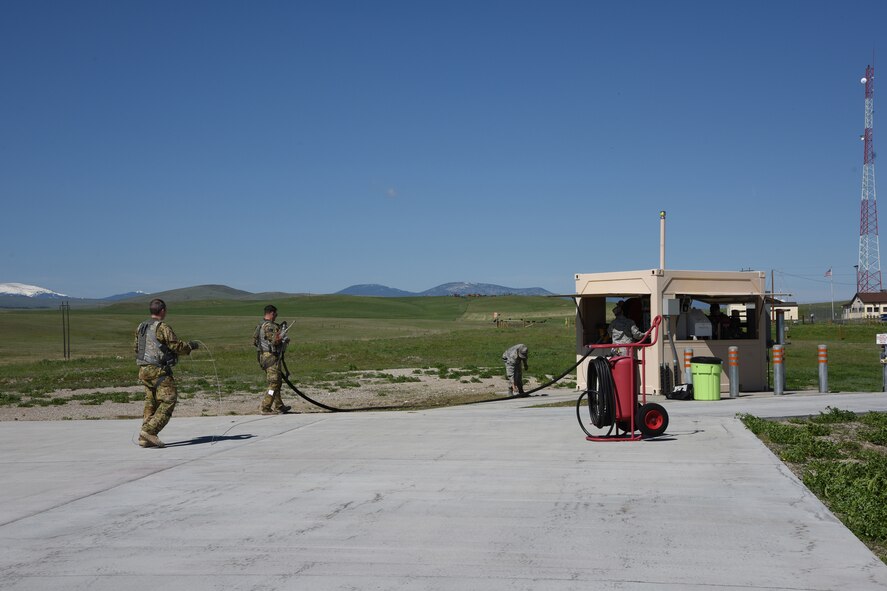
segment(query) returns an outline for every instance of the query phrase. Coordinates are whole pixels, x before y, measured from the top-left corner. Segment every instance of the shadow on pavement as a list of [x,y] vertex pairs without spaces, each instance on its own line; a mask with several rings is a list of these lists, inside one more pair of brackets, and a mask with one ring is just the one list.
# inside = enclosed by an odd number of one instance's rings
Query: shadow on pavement
[[164,444],[166,448],[205,444],[210,444],[222,441],[232,441],[245,440],[256,437],[256,435],[250,434],[239,434],[241,435],[222,436],[214,435],[197,437],[189,440],[168,443]]

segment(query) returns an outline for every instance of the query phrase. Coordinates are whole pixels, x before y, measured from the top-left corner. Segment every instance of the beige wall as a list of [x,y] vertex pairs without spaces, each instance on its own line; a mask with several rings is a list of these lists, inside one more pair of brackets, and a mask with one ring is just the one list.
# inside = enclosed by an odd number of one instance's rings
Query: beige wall
[[[662,313],[663,298],[672,298],[678,295],[690,295],[740,298],[756,304],[762,312],[765,292],[765,275],[760,272],[726,272],[653,269],[649,270],[588,274],[575,274],[576,294],[582,319],[577,319],[577,356],[584,354],[591,337],[598,333],[598,325],[606,308],[606,297],[649,297],[649,314],[651,319]],[[767,388],[767,356],[764,313],[755,318],[757,339],[702,340],[684,340],[674,342],[678,355],[678,364],[682,369],[684,348],[692,348],[694,356],[715,356],[724,360],[721,383],[722,391],[729,391],[726,369],[727,346],[739,346],[740,364],[740,391],[760,391]],[[663,322],[656,344],[645,349],[646,359],[644,379],[647,394],[660,393],[659,367],[661,362],[674,363],[674,357]],[[586,388],[587,360],[577,369],[577,384],[580,389]],[[676,319],[671,318],[669,330],[674,330]],[[605,348],[600,354],[609,353]]]

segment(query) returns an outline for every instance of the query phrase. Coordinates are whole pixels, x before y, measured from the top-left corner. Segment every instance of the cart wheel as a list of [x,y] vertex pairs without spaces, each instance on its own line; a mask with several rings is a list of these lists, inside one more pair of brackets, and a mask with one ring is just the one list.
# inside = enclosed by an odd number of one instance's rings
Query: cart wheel
[[644,437],[656,437],[663,434],[667,428],[669,420],[667,411],[661,405],[654,403],[649,403],[639,407],[636,422],[636,426]]

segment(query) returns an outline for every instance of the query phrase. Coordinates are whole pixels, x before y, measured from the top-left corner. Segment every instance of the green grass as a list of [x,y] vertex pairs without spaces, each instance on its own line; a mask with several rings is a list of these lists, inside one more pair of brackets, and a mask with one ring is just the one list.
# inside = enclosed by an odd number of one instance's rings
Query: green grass
[[842,521],[851,531],[872,549],[883,561],[887,562],[887,413],[868,413],[860,416],[852,412],[830,408],[819,416],[781,420],[767,420],[749,415],[741,415],[742,422],[779,456],[795,473]]
[[878,323],[854,324],[845,325],[825,323],[790,325],[785,353],[786,386],[788,390],[818,390],[818,372],[817,355],[818,345],[823,344],[828,347],[829,388],[831,392],[881,391],[883,386],[882,367],[879,360],[880,349],[875,343],[875,335],[887,331],[887,325]]
[[[443,378],[472,380],[502,374],[500,355],[510,345],[524,341],[531,349],[529,376],[544,382],[575,362],[574,304],[567,299],[519,296],[468,298],[445,297],[377,298],[346,296],[299,296],[275,300],[281,319],[294,323],[287,359],[296,381],[308,384],[331,380],[330,374],[352,371],[380,371],[402,367],[433,368]],[[57,310],[0,310],[0,404],[16,404],[13,397],[52,392],[62,388],[82,389],[134,386],[133,330],[146,316],[143,304],[121,303],[101,308],[70,310],[72,360],[62,360],[61,319]],[[176,372],[183,392],[215,391],[218,381],[222,393],[260,389],[263,380],[256,367],[251,338],[265,302],[231,300],[178,302],[171,305],[167,320],[183,340],[199,339],[207,348],[181,360]],[[883,324],[838,325],[824,323],[790,325],[785,360],[788,391],[818,388],[817,345],[829,346],[829,384],[831,391],[881,391],[883,374],[874,335],[887,329]],[[496,329],[491,322],[493,311],[513,321],[506,327]],[[560,385],[572,385],[569,376]]]
[[[502,373],[501,352],[517,342],[527,343],[531,352],[529,375],[543,380],[575,362],[574,306],[569,300],[536,297],[460,298],[370,298],[347,296],[308,296],[275,301],[282,319],[294,323],[286,362],[298,383],[324,383],[337,373],[402,368],[444,368],[445,373],[469,370],[450,379],[472,379]],[[136,386],[133,344],[135,328],[146,316],[142,305],[118,304],[98,309],[70,310],[72,360],[62,360],[61,321],[58,311],[36,310],[0,310],[0,404],[19,404],[21,395],[37,396],[63,389]],[[181,359],[175,373],[182,392],[215,391],[218,382],[223,393],[261,389],[264,377],[256,365],[252,337],[263,303],[236,301],[182,302],[171,305],[167,320],[182,340],[198,339],[207,347]],[[525,322],[498,329],[491,322],[493,311]],[[345,379],[349,386],[354,378],[333,377],[332,381]],[[392,378],[393,384],[409,378]]]

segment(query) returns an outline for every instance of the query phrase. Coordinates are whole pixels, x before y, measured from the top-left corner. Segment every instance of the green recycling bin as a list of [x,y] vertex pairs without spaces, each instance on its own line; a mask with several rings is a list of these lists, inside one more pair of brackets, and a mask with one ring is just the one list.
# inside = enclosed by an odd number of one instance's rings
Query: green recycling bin
[[720,400],[720,379],[722,359],[715,357],[693,357],[690,359],[691,365],[691,371],[693,383],[694,400]]

